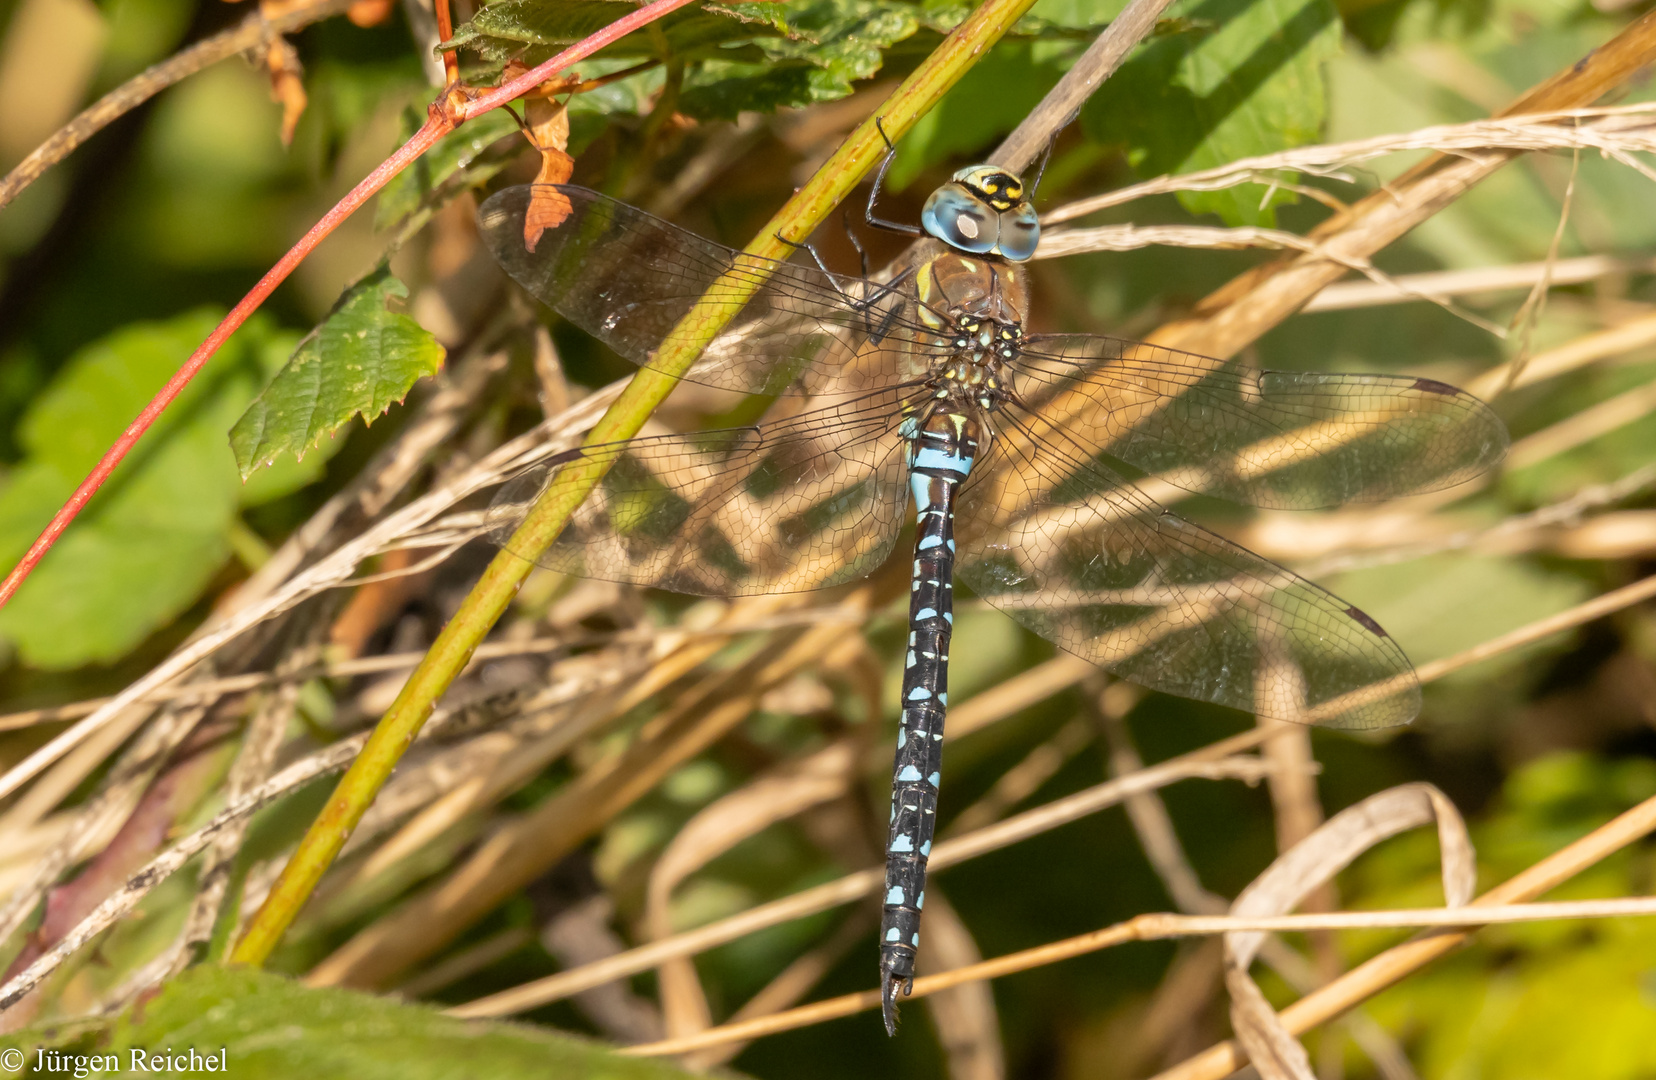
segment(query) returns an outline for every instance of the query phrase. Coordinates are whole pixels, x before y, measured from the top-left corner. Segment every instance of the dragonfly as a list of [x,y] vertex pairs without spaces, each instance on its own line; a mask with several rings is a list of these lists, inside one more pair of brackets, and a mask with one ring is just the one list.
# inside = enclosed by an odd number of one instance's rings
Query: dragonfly
[[[682,379],[751,397],[766,407],[756,425],[641,437],[554,455],[504,484],[490,511],[491,534],[503,547],[534,502],[572,461],[599,461],[608,471],[549,549],[517,553],[556,571],[691,594],[727,596],[832,588],[870,574],[890,557],[914,509],[911,587],[879,940],[884,1025],[895,1035],[898,997],[911,991],[939,793],[955,580],[1054,644],[1146,688],[1290,721],[1361,730],[1406,724],[1419,712],[1421,691],[1405,653],[1371,616],[1313,583],[1166,509],[1142,490],[1154,484],[1268,508],[1319,509],[1463,484],[1499,461],[1509,441],[1501,421],[1475,396],[1435,380],[1407,376],[1271,370],[1103,335],[1031,332],[1028,266],[1041,235],[1032,182],[990,164],[961,169],[928,197],[918,224],[887,221],[875,213],[891,154],[882,162],[863,217],[871,225],[917,238],[886,280],[830,272],[820,257],[773,260],[739,252],[581,186],[505,188],[479,207],[480,233],[500,264],[527,291],[633,364],[651,368],[662,344],[714,284],[739,285],[747,299]],[[563,222],[526,244],[525,218],[533,199],[562,198]]]

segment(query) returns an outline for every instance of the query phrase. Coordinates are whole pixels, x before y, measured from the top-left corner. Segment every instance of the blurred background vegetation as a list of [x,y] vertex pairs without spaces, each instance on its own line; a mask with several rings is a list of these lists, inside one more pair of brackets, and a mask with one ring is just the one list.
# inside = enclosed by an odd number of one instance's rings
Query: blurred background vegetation
[[[114,694],[179,646],[454,385],[469,395],[391,503],[405,502],[628,368],[515,291],[476,243],[473,188],[528,180],[536,160],[499,111],[459,132],[321,246],[210,367],[0,616],[0,710],[17,715]],[[233,58],[133,109],[0,212],[0,563],[9,567],[130,417],[285,248],[416,126],[432,96],[428,16],[411,0],[366,27],[336,16],[292,35],[308,101],[287,145],[268,69]],[[1060,140],[1040,196],[1046,207],[1133,181],[1308,143],[1341,141],[1484,117],[1618,33],[1648,6],[1604,0],[1182,0]],[[576,179],[739,247],[967,9],[929,0],[813,0],[708,13],[587,63],[587,75],[622,71],[669,48],[671,61],[576,98],[571,110]],[[1530,450],[1457,501],[1359,518],[1196,507],[1214,527],[1316,579],[1376,616],[1418,664],[1447,657],[1647,574],[1656,548],[1656,401]],[[1439,785],[1472,823],[1482,886],[1499,882],[1656,791],[1656,622],[1638,606],[1433,681],[1414,727],[1372,738],[1313,735],[1322,813],[1410,779]],[[895,717],[904,610],[881,596],[853,639],[790,671],[727,731],[603,816],[444,943],[359,984],[456,1005],[644,940],[651,877],[666,845],[699,812],[786,763],[867,729],[880,748]],[[529,728],[481,759],[483,732],[528,716],[523,695],[589,665],[619,664],[626,632],[711,624],[727,606],[536,574],[496,639],[562,638],[565,646],[476,666],[454,695],[492,713],[424,758],[427,802],[477,780],[488,795],[362,872],[419,798],[345,859],[272,964],[294,975],[325,965],[459,865],[638,741],[769,646],[768,633],[742,635],[554,752]],[[1656,1074],[1656,926],[1627,920],[1502,928],[1370,1002],[1364,1016],[1409,1063],[1384,1062],[1345,1026],[1308,1040],[1323,1077],[1631,1080]],[[755,1042],[730,1064],[753,1076],[1145,1076],[1228,1033],[1216,955],[1166,943],[1128,946],[1003,979],[955,1019],[912,1003],[894,1041],[871,1013]],[[1378,255],[1398,275],[1603,255],[1602,271],[1553,288],[1527,347],[1538,358],[1622,331],[1592,362],[1495,399],[1519,445],[1656,378],[1656,190],[1645,175],[1593,155],[1526,155]],[[347,287],[373,272],[395,237],[393,306],[447,349],[447,367],[369,425],[354,421],[242,482],[227,432]],[[0,0],[0,167],[9,168],[86,103],[155,61],[246,16],[220,0]],[[1176,905],[1119,807],[949,870],[937,878],[976,952],[989,957]],[[221,694],[171,761],[196,763],[147,846],[125,833],[120,858],[96,862],[117,832],[108,827],[62,868],[59,902],[83,912],[161,845],[224,806],[231,767],[255,718],[276,715],[283,763],[369,726],[402,677],[383,671]],[[1043,0],[901,144],[887,216],[908,220],[948,172],[989,152],[1122,6],[1110,0]],[[1249,358],[1270,367],[1412,373],[1466,386],[1522,348],[1430,302],[1317,309],[1288,320],[1253,346]],[[884,816],[883,768],[871,766],[843,798],[750,835],[695,870],[672,894],[669,926],[684,930],[859,867]],[[1030,761],[1018,807],[1081,790],[1110,775],[1109,690],[1071,677],[949,748],[941,829]],[[480,542],[416,576],[315,597],[217,668],[217,674],[423,650],[489,556]],[[1037,327],[1145,335],[1269,253],[1153,248],[1035,263]],[[866,988],[874,978],[873,926],[835,912],[762,932],[699,956],[695,968],[711,1019],[724,1019],[804,952],[824,959],[812,997]],[[1204,887],[1231,897],[1271,861],[1282,833],[1266,787],[1194,780],[1164,793],[1178,838]],[[174,942],[196,895],[194,863],[48,984],[24,1022],[71,1018],[128,1001],[132,977]],[[109,789],[121,741],[0,807],[0,890],[20,889],[81,808]],[[1303,233],[1329,213],[1318,201],[1252,186],[1214,194],[1153,197],[1102,213],[1098,222],[1264,224]],[[991,609],[967,604],[956,628],[953,695],[959,704],[1051,661],[1054,649]],[[509,53],[540,60],[585,5],[508,0],[462,35],[466,76],[489,84]],[[1384,844],[1338,880],[1342,908],[1438,904],[1436,841],[1424,831]],[[1161,760],[1250,726],[1249,716],[1152,695],[1125,710],[1126,732],[1145,761]],[[540,1007],[524,1020],[626,1043],[662,1031],[657,979],[640,975],[625,992]],[[239,850],[231,881],[254,899],[332,785],[323,780],[264,812]],[[1649,893],[1653,850],[1643,844],[1595,866],[1557,897]],[[1619,482],[1619,490],[1541,525],[1423,555],[1419,544],[1496,524]],[[1294,944],[1326,976],[1405,936],[1369,931]],[[25,716],[0,733],[0,763],[15,764],[71,721]],[[1499,326],[1519,316],[1525,287],[1466,293],[1457,302]],[[1348,201],[1413,163],[1403,154],[1318,186]],[[657,414],[673,429],[710,423],[716,406],[689,391]],[[852,272],[857,258],[834,221],[819,237],[829,262]],[[36,912],[5,948],[16,957],[51,916]],[[408,568],[414,559],[391,551],[363,570]],[[876,264],[900,249],[879,235],[865,238]],[[1261,976],[1274,1001],[1292,999],[1286,983]],[[1648,98],[1642,79],[1616,100]]]

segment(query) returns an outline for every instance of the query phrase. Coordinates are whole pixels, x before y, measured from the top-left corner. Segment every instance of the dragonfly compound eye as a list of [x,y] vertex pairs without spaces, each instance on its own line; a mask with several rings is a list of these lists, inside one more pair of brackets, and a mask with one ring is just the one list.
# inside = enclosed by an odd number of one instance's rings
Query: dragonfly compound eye
[[976,254],[988,253],[996,247],[999,233],[999,224],[994,213],[971,192],[959,184],[949,183],[932,194],[922,210],[921,221],[926,232],[958,250]]
[[1029,259],[1034,253],[1040,238],[1040,225],[1035,209],[1027,203],[999,215],[998,252],[1009,260],[1019,262]]

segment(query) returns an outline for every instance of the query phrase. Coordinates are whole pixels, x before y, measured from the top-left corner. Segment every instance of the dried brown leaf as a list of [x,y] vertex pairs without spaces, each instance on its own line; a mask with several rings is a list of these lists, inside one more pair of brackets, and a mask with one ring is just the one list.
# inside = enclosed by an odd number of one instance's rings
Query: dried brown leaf
[[[1430,784],[1414,783],[1385,790],[1339,813],[1276,860],[1237,897],[1230,914],[1240,917],[1287,914],[1365,851],[1384,840],[1418,826],[1435,822],[1438,828],[1446,904],[1451,907],[1463,906],[1473,895],[1476,868],[1472,845],[1461,817],[1447,797]],[[1247,971],[1265,939],[1263,931],[1232,932],[1225,936],[1225,979],[1232,998],[1232,1022],[1237,1038],[1264,1080],[1316,1080],[1303,1048],[1285,1027]]]

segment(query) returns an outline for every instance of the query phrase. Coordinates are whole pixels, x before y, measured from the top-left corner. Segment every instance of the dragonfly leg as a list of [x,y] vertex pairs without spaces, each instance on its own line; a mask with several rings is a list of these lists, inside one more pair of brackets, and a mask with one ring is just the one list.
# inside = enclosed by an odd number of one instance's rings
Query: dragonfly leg
[[818,250],[813,243],[792,241],[778,233],[773,234],[778,241],[787,246],[806,251],[825,275],[827,281],[841,296],[849,308],[863,317],[864,331],[869,334],[871,343],[877,345],[885,338],[903,308],[901,300],[885,312],[878,326],[869,319],[868,312],[882,300],[897,293],[898,289],[915,274],[915,267],[907,268],[887,283],[866,282],[867,261],[861,245],[853,237],[852,241],[863,260],[864,281],[875,289],[868,297],[857,297],[846,289],[838,276],[828,269]]
[[[773,234],[776,240],[789,247],[807,252],[822,272],[828,276],[830,281],[839,289],[838,283],[832,272],[826,265],[815,245],[809,241],[803,242],[790,241],[779,232]],[[842,296],[845,290],[840,289]]]
[[850,217],[850,208],[846,207],[842,213],[842,224],[846,237],[859,256],[860,276],[865,279],[869,276],[869,261],[867,253],[852,227]]
[[888,147],[888,151],[879,168],[865,208],[865,221],[871,226],[883,230],[920,238],[925,233],[919,226],[891,221],[880,218],[875,214],[875,205],[881,193],[886,175],[896,155],[896,149],[883,129],[883,118],[876,118],[876,126]]
[[1056,133],[1048,143],[1040,159],[1034,179],[1030,183],[1027,197],[1028,201],[1033,202],[1039,189],[1046,168],[1053,153],[1056,140]]

